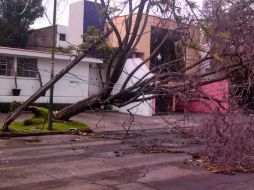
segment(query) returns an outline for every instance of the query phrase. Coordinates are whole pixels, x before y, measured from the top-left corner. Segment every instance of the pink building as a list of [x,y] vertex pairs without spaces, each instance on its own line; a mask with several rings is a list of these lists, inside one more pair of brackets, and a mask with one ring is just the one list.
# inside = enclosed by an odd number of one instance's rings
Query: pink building
[[228,80],[224,80],[222,81],[216,82],[202,86],[202,87],[199,89],[210,97],[220,102],[220,105],[215,101],[207,99],[200,98],[199,101],[197,101],[189,102],[184,105],[183,101],[178,102],[176,108],[177,111],[184,111],[184,106],[187,111],[192,112],[213,112],[218,111],[223,112],[224,110],[223,108],[227,109],[229,107],[228,102],[228,91],[229,87]]

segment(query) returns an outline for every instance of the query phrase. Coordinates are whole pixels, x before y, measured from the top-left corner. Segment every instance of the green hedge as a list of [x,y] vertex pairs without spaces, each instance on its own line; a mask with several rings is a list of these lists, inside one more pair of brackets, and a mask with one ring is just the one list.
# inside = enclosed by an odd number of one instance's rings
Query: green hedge
[[[8,113],[10,110],[11,103],[0,103],[0,113]],[[54,104],[54,110],[59,110],[71,104]],[[49,104],[47,103],[37,103],[39,104],[35,103],[37,104],[33,104],[33,106],[37,106],[41,107],[48,108]]]
[[0,103],[0,111],[1,113],[5,113],[9,112],[11,103]]

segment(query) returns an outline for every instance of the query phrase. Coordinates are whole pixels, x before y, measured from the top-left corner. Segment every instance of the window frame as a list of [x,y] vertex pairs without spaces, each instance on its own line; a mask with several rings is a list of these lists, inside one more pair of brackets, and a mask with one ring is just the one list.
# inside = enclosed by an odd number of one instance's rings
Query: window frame
[[59,41],[66,41],[66,34],[64,33],[59,33]]
[[33,79],[37,79],[38,77],[38,59],[34,58],[18,57],[17,58],[17,67],[16,69],[17,77],[21,77]]
[[[1,55],[0,54],[0,76],[8,77],[13,76],[14,62],[14,57],[11,56]],[[5,63],[1,61],[4,59],[6,59]],[[3,69],[4,72],[5,70],[5,74],[1,73]],[[5,64],[5,68],[2,68],[1,66],[4,66]]]

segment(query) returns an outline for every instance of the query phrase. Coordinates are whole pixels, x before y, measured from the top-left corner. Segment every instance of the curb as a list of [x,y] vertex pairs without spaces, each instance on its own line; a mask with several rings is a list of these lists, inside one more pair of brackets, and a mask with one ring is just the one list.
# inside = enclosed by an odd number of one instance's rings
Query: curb
[[6,132],[4,133],[5,132],[0,133],[0,138],[9,137],[21,137],[38,136],[42,136],[59,135],[80,135],[80,133],[93,133],[93,130],[89,129],[89,130],[80,131],[76,131],[60,132],[43,132],[37,133],[39,132],[35,133],[16,133]]
[[0,138],[9,137],[22,137],[37,136],[41,136],[56,135],[67,135],[72,133],[68,132],[42,132],[40,133],[17,133],[19,134],[15,133],[2,133],[0,134]]

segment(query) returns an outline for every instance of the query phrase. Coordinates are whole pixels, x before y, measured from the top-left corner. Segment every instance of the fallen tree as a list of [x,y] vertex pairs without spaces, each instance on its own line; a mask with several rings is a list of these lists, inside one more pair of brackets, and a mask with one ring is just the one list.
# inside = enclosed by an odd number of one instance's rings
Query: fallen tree
[[[217,51],[218,47],[218,43],[208,43],[209,40],[213,39],[218,35],[216,30],[212,31],[208,29],[210,25],[198,18],[195,12],[195,4],[187,0],[184,3],[176,0],[157,1],[153,0],[141,0],[135,3],[131,0],[119,2],[118,9],[113,11],[111,5],[112,1],[107,1],[101,0],[104,15],[107,21],[106,25],[109,31],[112,31],[117,40],[117,47],[113,50],[111,55],[104,61],[107,65],[106,79],[103,83],[103,88],[97,95],[89,97],[65,108],[56,113],[54,117],[59,120],[63,120],[68,121],[71,117],[84,111],[97,108],[103,105],[113,105],[118,107],[122,107],[134,102],[144,102],[159,96],[172,95],[179,96],[189,101],[199,98],[211,100],[220,105],[220,102],[207,94],[198,91],[199,87],[207,84],[224,80],[229,78],[232,73],[245,66],[250,60],[242,56],[242,54],[232,51],[232,47],[229,42],[220,44],[221,48]],[[146,27],[152,11],[157,11],[158,17],[157,27],[165,29],[164,35],[160,40],[158,45],[150,55],[131,72],[120,88],[122,89],[116,94],[112,94],[113,89],[122,73],[127,59],[135,52],[136,48],[140,41],[142,36],[151,31],[146,31]],[[181,34],[181,37],[174,41],[174,49],[180,56],[170,60],[163,60],[161,64],[157,65],[151,69],[151,71],[142,77],[136,82],[130,86],[128,84],[136,72],[144,65],[149,63],[151,59],[157,56],[169,38],[174,33]],[[8,125],[26,108],[38,98],[43,93],[53,85],[83,58],[102,40],[97,40],[97,42],[93,43],[85,51],[81,49],[81,55],[75,58],[68,66],[45,85],[27,101],[7,118],[4,125],[4,129],[8,131]],[[121,16],[123,9],[129,13],[124,18],[123,27],[125,31],[124,36],[117,26],[113,16]],[[202,58],[192,61],[187,52],[191,50],[203,52]],[[203,44],[199,42],[199,37],[195,38],[195,32],[199,32],[200,29],[207,40]],[[202,68],[206,62],[215,63],[216,67],[211,67],[209,71],[205,72],[201,72]],[[108,33],[102,38],[107,41]],[[190,95],[194,93],[198,94],[194,98]],[[183,63],[184,67],[175,67]],[[221,35],[223,40],[225,40],[225,35]],[[174,24],[172,28],[172,19]],[[239,44],[235,47],[240,47]]]
[[[179,68],[177,72],[172,72],[171,67],[178,64],[183,61],[183,57],[177,60],[166,60],[160,65],[156,67],[149,73],[139,79],[136,83],[129,87],[127,87],[130,80],[134,75],[143,65],[148,64],[153,57],[158,56],[158,53],[173,32],[181,32],[186,34],[183,38],[178,40],[184,42],[190,40],[194,44],[198,42],[191,39],[190,28],[195,30],[196,28],[190,24],[194,21],[192,20],[188,20],[182,16],[182,20],[180,14],[177,10],[177,1],[158,1],[142,0],[135,4],[131,1],[124,1],[118,7],[128,7],[128,15],[124,17],[123,26],[126,32],[124,36],[122,35],[120,30],[115,23],[117,22],[111,17],[109,9],[111,1],[108,1],[107,4],[102,0],[101,3],[103,7],[107,7],[105,14],[109,27],[112,29],[117,40],[117,47],[110,58],[106,61],[107,65],[106,81],[104,82],[105,86],[98,95],[82,100],[63,109],[56,113],[55,118],[62,120],[68,120],[73,116],[86,110],[95,109],[103,105],[113,105],[118,107],[122,107],[133,102],[146,101],[155,97],[164,94],[177,95],[181,90],[183,94],[187,85],[173,86],[164,88],[168,81],[172,81],[176,83],[187,78],[186,72],[191,69],[200,63],[196,63],[192,66],[181,71]],[[135,50],[137,45],[145,31],[147,23],[150,18],[149,12],[150,14],[151,9],[160,10],[160,18],[157,24],[157,26],[167,30],[158,45],[150,55],[130,73],[120,88],[122,89],[116,94],[112,95],[112,91],[120,76],[123,71],[126,61]],[[114,12],[115,16],[119,16],[116,12],[120,13],[125,8],[120,8],[120,11]],[[173,19],[176,27],[169,26]],[[180,48],[183,49],[188,45],[182,43]],[[156,73],[152,77],[148,77],[151,72]],[[204,60],[210,59],[208,55]]]
[[[73,60],[62,70],[52,79],[44,85],[33,95],[26,101],[22,104],[7,117],[4,123],[3,128],[4,131],[8,131],[8,128],[9,124],[13,122],[21,113],[23,111],[29,108],[29,106],[33,103],[41,96],[46,93],[46,91],[50,89],[50,87],[54,85],[57,82],[74,67],[84,58],[88,55],[88,52],[92,50],[103,38],[99,38],[101,39],[96,40],[90,48],[85,52],[78,56]],[[107,37],[111,32],[107,32],[103,37]]]

